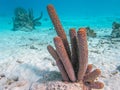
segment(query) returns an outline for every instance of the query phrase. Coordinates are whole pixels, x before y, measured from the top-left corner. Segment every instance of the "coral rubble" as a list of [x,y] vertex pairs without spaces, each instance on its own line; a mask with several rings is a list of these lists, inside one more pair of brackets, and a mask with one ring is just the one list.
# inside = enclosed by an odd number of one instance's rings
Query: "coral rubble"
[[120,37],[120,23],[114,22],[113,21],[112,27],[113,31],[112,29],[111,37],[116,38]]
[[18,30],[27,31],[31,31],[36,28],[34,27],[36,26],[40,26],[41,24],[42,23],[38,21],[42,18],[42,11],[41,14],[38,18],[34,18],[33,14],[33,10],[31,9],[28,10],[28,12],[23,8],[19,7],[17,8],[16,8],[14,12],[13,25],[13,29],[14,31]]
[[54,42],[56,50],[51,46],[49,44],[48,49],[49,53],[51,54],[56,61],[58,68],[59,68],[64,81],[75,83],[75,82],[80,83],[82,90],[103,89],[104,85],[103,83],[96,80],[100,75],[101,73],[100,69],[96,69],[92,71],[92,67],[91,63],[89,66],[88,61],[88,54],[87,37],[86,28],[80,28],[76,34],[76,32],[74,28],[71,28],[70,31],[71,47],[71,51],[67,40],[66,35],[63,29],[59,19],[57,15],[53,6],[52,5],[48,5],[47,8],[49,14],[54,26],[56,31],[58,35],[58,36],[54,38]]

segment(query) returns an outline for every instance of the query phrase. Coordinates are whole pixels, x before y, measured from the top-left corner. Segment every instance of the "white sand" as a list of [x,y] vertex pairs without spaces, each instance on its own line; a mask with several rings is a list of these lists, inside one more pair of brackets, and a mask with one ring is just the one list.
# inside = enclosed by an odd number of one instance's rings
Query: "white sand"
[[[33,83],[38,82],[42,84],[45,82],[56,80],[61,80],[61,76],[53,58],[51,57],[46,48],[49,44],[53,45],[53,37],[57,35],[56,34],[54,30],[52,29],[51,22],[48,21],[48,27],[43,24],[43,26],[36,28],[38,29],[31,32],[16,31],[16,32],[10,30],[11,28],[11,24],[9,23],[7,24],[5,21],[1,24],[0,29],[3,31],[0,31],[0,75],[4,74],[6,76],[0,78],[0,90],[29,90],[29,85],[30,87]],[[94,27],[100,31],[96,31],[99,37],[95,38],[90,38],[88,39],[89,51],[89,63],[93,63],[94,68],[99,68],[102,70],[102,74],[100,78],[100,80],[104,82],[105,86],[104,90],[120,90],[119,88],[120,80],[120,71],[116,70],[117,66],[119,66],[120,64],[120,38],[116,40],[112,40],[108,37],[102,37],[105,35],[109,35],[111,31],[111,28],[100,28]],[[18,78],[18,80],[24,84],[24,83],[28,82],[27,84],[23,85],[18,85],[18,87],[13,87],[15,83],[14,84],[16,78]],[[68,26],[68,22],[63,20],[65,27],[66,30],[71,27],[75,26],[75,23],[74,25],[70,22],[73,26]],[[7,84],[12,83],[11,86]],[[5,89],[5,87],[7,87],[10,89]],[[5,20],[9,21],[9,19]],[[78,25],[77,21],[76,24]],[[50,29],[51,27],[51,30],[47,30]],[[2,19],[0,19],[0,20],[4,20]],[[78,28],[77,25],[76,28]],[[7,27],[6,28],[6,29],[3,28]],[[6,23],[7,25],[4,24]],[[25,87],[20,87],[23,86]]]

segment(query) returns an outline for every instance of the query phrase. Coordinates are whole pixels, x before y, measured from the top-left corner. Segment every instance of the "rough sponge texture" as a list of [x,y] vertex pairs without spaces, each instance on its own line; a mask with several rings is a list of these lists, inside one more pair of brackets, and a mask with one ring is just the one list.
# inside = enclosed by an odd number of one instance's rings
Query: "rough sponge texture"
[[73,66],[76,76],[77,76],[78,68],[78,51],[77,38],[77,34],[75,29],[73,28],[71,28],[69,32],[70,33],[71,47],[71,53],[72,51],[71,55],[72,53],[71,58],[71,62]]
[[61,60],[60,59],[56,51],[56,49],[55,51],[53,47],[49,45],[47,48],[49,52],[56,61],[56,63],[61,73],[63,81],[69,81],[69,78],[66,72]]
[[[71,46],[71,53],[70,51],[67,39],[65,33],[59,20],[57,15],[56,14],[54,7],[52,5],[48,5],[47,9],[54,26],[57,32],[58,36],[54,38],[54,42],[56,50],[53,50],[53,48],[48,46],[49,48],[48,50],[49,52],[53,57],[55,59],[59,69],[63,78],[63,81],[67,81],[65,79],[63,76],[66,72],[68,76],[70,80],[69,80],[67,84],[63,82],[55,82],[49,83],[48,82],[47,87],[48,85],[47,90],[88,90],[97,89],[101,89],[105,86],[104,85],[103,83],[96,80],[96,79],[101,73],[102,72],[98,69],[92,71],[92,64],[89,64],[88,66],[88,50],[87,39],[87,35],[86,28],[80,28],[76,34],[76,30],[73,28],[71,28],[69,32],[70,36]],[[75,86],[74,88],[75,83],[79,84],[80,85],[79,87]],[[63,66],[63,70],[61,70],[60,66]],[[61,61],[61,63],[58,63],[58,61]],[[64,72],[62,71],[65,70]]]
[[47,7],[48,13],[51,19],[56,31],[58,35],[62,40],[66,50],[69,57],[70,59],[71,57],[71,55],[69,46],[66,35],[63,28],[62,27],[62,26],[59,19],[53,6],[52,5],[48,5]]
[[95,69],[95,70],[88,74],[84,77],[84,81],[89,82],[94,82],[94,81],[98,76],[99,78],[99,76],[101,73],[100,69]]
[[60,37],[55,37],[54,40],[55,46],[58,54],[62,62],[69,77],[71,81],[75,82],[76,80],[75,74],[71,63],[69,58],[65,49],[62,41]]
[[83,80],[83,78],[85,74],[87,68],[88,60],[88,49],[87,42],[86,29],[85,28],[81,28],[80,30],[79,28],[78,35],[78,43],[79,53],[78,57],[79,55],[79,65],[78,78],[79,81]]

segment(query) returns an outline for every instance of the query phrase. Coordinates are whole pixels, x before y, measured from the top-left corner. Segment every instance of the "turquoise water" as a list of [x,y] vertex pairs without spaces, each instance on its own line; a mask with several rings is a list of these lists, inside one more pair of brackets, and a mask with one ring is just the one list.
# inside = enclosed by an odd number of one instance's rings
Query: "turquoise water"
[[[108,29],[110,30],[112,29],[112,25],[113,21],[120,21],[120,9],[119,11],[120,5],[119,6],[120,0],[63,0],[65,1],[57,0],[0,0],[0,31],[10,30],[13,28],[13,24],[12,17],[14,17],[14,12],[15,8],[20,7],[21,7],[27,10],[31,8],[33,9],[34,13],[34,17],[38,17],[39,16],[41,12],[43,12],[43,16],[41,20],[39,21],[43,24],[35,28],[38,30],[45,28],[49,28],[53,27],[51,22],[49,19],[48,12],[47,14],[46,6],[49,4],[53,4],[57,12],[64,27],[67,32],[70,27],[80,28],[78,27],[86,27],[88,26],[94,29],[95,30],[99,30],[103,29],[104,30]],[[47,19],[49,21],[44,21]]]
[[60,16],[61,15],[72,16],[76,17],[83,16],[93,16],[106,15],[110,16],[111,15],[120,15],[120,10],[119,12],[120,4],[119,6],[120,0],[63,0],[65,1],[57,0],[0,0],[0,15],[5,15],[9,16],[10,14],[10,17],[13,13],[14,8],[21,6],[27,9],[29,8],[33,8],[36,14],[37,14],[42,10],[46,16],[46,8],[47,4],[53,4],[56,8]]

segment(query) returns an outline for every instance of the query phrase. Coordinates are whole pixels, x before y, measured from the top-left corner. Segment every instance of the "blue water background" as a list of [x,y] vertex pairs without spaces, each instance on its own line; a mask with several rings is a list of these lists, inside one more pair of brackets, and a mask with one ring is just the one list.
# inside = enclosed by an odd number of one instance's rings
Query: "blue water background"
[[27,9],[29,8],[33,8],[35,13],[38,14],[39,14],[40,11],[43,11],[45,16],[46,14],[47,16],[46,8],[47,4],[53,4],[57,10],[57,12],[60,14],[58,15],[75,16],[73,17],[78,16],[87,16],[89,15],[94,16],[99,15],[97,16],[102,15],[120,15],[120,0],[0,0],[0,15],[4,15],[11,16],[13,15],[13,12],[15,8],[21,6],[19,7],[23,7]]
[[[77,24],[73,21],[68,23],[66,21],[64,25],[64,26],[67,25],[80,26],[84,26],[84,25],[88,26],[88,25],[92,27],[93,29],[94,25],[92,24],[100,24],[97,26],[104,27],[102,28],[107,27],[111,28],[112,22],[116,20],[120,21],[120,0],[0,0],[0,17],[7,17],[10,19],[10,23],[12,22],[11,19],[14,15],[14,9],[17,7],[22,7],[26,9],[33,8],[35,17],[39,16],[42,10],[43,14],[43,18],[49,18],[48,15],[46,7],[49,4],[53,4],[62,22],[67,18],[67,20],[79,20],[76,18],[80,18],[79,22]],[[4,18],[2,19],[0,19],[0,22],[3,22],[4,20]],[[6,27],[7,29],[12,28],[12,25],[9,26],[11,27]],[[105,20],[102,18],[100,17],[105,17],[106,20]],[[43,26],[47,23],[45,23],[41,25],[43,25]],[[48,26],[50,25],[46,25],[46,27]],[[4,29],[5,27],[1,28]],[[107,23],[106,21],[107,19]],[[94,22],[91,22],[92,21]]]

